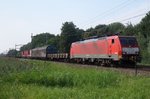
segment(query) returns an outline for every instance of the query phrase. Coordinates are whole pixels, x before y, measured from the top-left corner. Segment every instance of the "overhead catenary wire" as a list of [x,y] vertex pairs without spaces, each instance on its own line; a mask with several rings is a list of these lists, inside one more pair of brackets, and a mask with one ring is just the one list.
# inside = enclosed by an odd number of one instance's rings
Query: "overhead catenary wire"
[[132,19],[145,15],[147,13],[143,13],[141,14],[127,18],[119,21],[120,22],[126,21]]
[[[148,11],[144,8],[145,9],[140,9],[135,12],[135,10],[133,14],[133,12],[131,13],[129,13],[121,17],[115,17],[114,19],[106,20],[105,23],[110,24],[116,22],[122,22],[133,19],[146,15],[146,14]],[[139,12],[143,12],[144,13],[139,13]],[[131,16],[128,15],[132,14],[131,15]],[[140,14],[137,14],[138,13]],[[141,16],[141,14],[142,14],[142,15]],[[135,17],[136,16],[138,17]],[[132,19],[132,17],[133,17],[133,18]]]
[[125,7],[129,5],[129,3],[133,2],[134,1],[136,0],[127,0],[118,5],[110,9],[105,11],[106,12],[103,12],[100,14],[90,19],[81,26],[85,26],[95,22],[97,19],[98,17],[98,19],[103,18],[107,18],[104,16],[107,16],[113,12],[120,9]]
[[[111,19],[112,20],[106,21],[107,24],[109,23],[109,24],[114,22],[121,22],[121,23],[125,21],[128,21],[129,20],[131,21],[131,20],[134,21],[135,19],[139,19],[140,18],[141,20],[142,16],[145,16],[147,12],[148,13],[150,10],[148,5],[150,5],[149,3],[150,0],[145,0],[145,2],[144,5],[141,6],[142,7],[142,9],[136,10],[136,12],[134,11],[134,13],[132,12],[132,13],[128,13],[128,14],[126,14],[124,17],[118,17],[118,18],[117,17],[115,19]],[[129,17],[126,17],[129,16],[131,14],[133,15]],[[143,13],[139,13],[139,12],[143,12]],[[147,6],[146,5],[147,5]],[[138,13],[138,14],[137,13]],[[140,17],[141,17],[141,18]]]

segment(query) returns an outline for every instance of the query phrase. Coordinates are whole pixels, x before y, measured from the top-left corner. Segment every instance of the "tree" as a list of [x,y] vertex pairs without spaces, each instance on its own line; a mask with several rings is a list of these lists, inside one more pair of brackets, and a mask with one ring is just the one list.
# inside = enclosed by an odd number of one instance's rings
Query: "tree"
[[76,31],[77,29],[77,40],[79,40],[83,39],[83,35],[85,31],[82,29],[77,28]]
[[80,40],[80,35],[81,35],[79,31],[79,29],[77,29],[73,22],[65,22],[62,27],[61,29],[60,42],[61,40],[60,45],[60,51],[63,52],[67,52],[68,53],[70,49],[70,47],[73,41],[74,42]]
[[43,33],[39,34],[35,36],[33,36],[31,44],[31,48],[34,48],[43,46],[48,45],[48,40],[54,37],[55,37],[55,35],[48,33]]
[[92,36],[96,36],[97,35],[97,31],[93,28],[91,28],[93,27],[89,28],[84,32],[83,37],[84,39],[88,38]]
[[96,32],[97,30],[97,35],[100,36],[106,35],[108,32],[108,26],[104,24],[99,24],[101,25],[97,25],[95,28]]
[[112,23],[108,25],[108,33],[111,34],[119,33],[123,31],[125,27],[122,23],[116,22],[114,23]]
[[149,28],[150,24],[150,12],[148,12],[145,17],[141,20],[141,22],[134,27],[137,33],[138,33],[137,37],[138,35],[138,41],[140,45],[141,52],[142,56],[142,62],[145,63],[150,63],[150,57],[149,59],[150,55],[149,51],[150,47],[149,48],[150,44],[149,46],[150,38],[150,26]]
[[20,48],[20,51],[29,50],[31,49],[31,43],[26,43],[28,44],[24,45]]
[[124,29],[123,35],[132,36],[137,35],[135,28],[130,22],[128,25],[127,23],[127,25]]
[[60,42],[60,36],[58,35],[48,40],[48,45],[54,46],[57,50],[59,50]]
[[13,49],[12,49],[8,51],[7,56],[11,57],[15,57],[17,54],[17,50]]
[[3,53],[0,53],[0,57],[3,57],[7,55]]
[[20,51],[33,49],[34,48],[43,46],[48,45],[49,45],[50,39],[56,38],[55,37],[55,35],[48,33],[43,33],[33,36],[32,41],[24,45],[20,48]]
[[145,40],[146,39],[150,36],[150,10],[142,20],[139,25],[139,29],[144,36]]

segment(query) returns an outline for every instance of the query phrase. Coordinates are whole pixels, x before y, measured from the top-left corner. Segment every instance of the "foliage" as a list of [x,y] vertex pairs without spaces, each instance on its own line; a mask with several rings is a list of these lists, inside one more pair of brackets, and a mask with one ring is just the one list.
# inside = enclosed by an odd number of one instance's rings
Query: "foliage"
[[84,40],[85,39],[90,37],[93,36],[97,35],[97,31],[91,27],[92,28],[87,29],[83,35]]
[[31,47],[31,43],[27,43],[29,44],[24,45],[19,49],[21,50],[19,51],[30,50],[32,46]]
[[97,25],[95,28],[96,31],[97,29],[97,34],[98,36],[107,35],[108,31],[108,26],[103,24],[101,25]]
[[3,53],[0,53],[0,57],[3,57],[7,55]]
[[82,34],[80,33],[83,31],[81,31],[77,28],[76,27],[73,23],[74,22],[65,22],[62,27],[61,30],[61,36],[60,47],[60,51],[63,52],[69,52],[70,48],[70,47],[73,41],[74,42],[80,40]]
[[123,31],[125,27],[122,23],[116,22],[117,23],[112,23],[108,25],[108,31],[110,34],[119,33]]
[[48,40],[54,37],[55,37],[55,35],[47,33],[42,33],[40,34],[39,34],[35,36],[32,37],[32,41],[31,44],[32,48],[40,47],[46,45],[48,45]]
[[7,56],[11,57],[15,57],[17,54],[17,50],[13,49],[12,49],[8,51]]
[[60,36],[58,35],[48,40],[48,45],[50,45],[56,47],[56,49],[58,49],[59,51],[60,47]]
[[[55,35],[48,33],[43,33],[36,35],[32,37],[32,41],[24,45],[20,48],[20,51],[33,49],[34,48],[44,46],[49,44],[50,40],[54,38],[55,36]],[[56,42],[52,42],[54,43]],[[53,45],[54,45],[55,44],[53,44]]]
[[125,28],[125,27],[122,23],[116,22],[118,23],[113,23],[108,25],[100,24],[98,25],[94,28],[90,27],[92,28],[87,29],[85,33],[84,34],[84,38],[87,38],[93,36],[100,36],[115,35],[117,33],[123,32]]
[[141,99],[147,99],[149,98],[150,80],[148,77],[142,76],[131,76],[124,74],[119,73],[111,70],[103,70],[90,67],[79,67],[75,65],[71,64],[55,63],[55,62],[28,60],[22,59],[4,58],[0,58],[0,98],[3,99],[13,98],[14,99],[19,99],[23,98],[30,99],[48,99],[46,98],[55,99],[71,99],[69,98],[76,99],[94,99],[92,98],[99,99],[97,98],[112,99],[129,98],[134,99],[132,98]]
[[108,33],[108,29],[107,25],[100,25],[102,24],[98,25],[94,28],[90,27],[92,28],[87,29],[83,35],[84,38],[88,38],[94,36],[104,36]]
[[150,26],[149,28],[150,24],[150,12],[146,14],[146,15],[142,20],[139,25],[139,31],[141,31],[145,39],[149,38],[150,36]]
[[136,31],[134,27],[134,26],[130,23],[128,24],[127,25],[124,29],[122,35],[132,36],[136,36],[137,35]]
[[145,63],[150,63],[150,57],[149,59],[150,55],[149,50],[150,34],[150,26],[149,28],[150,24],[150,13],[149,11],[146,15],[138,25],[136,26],[135,27],[139,34],[138,36],[140,40],[139,41],[141,49],[142,57],[143,58],[142,62]]

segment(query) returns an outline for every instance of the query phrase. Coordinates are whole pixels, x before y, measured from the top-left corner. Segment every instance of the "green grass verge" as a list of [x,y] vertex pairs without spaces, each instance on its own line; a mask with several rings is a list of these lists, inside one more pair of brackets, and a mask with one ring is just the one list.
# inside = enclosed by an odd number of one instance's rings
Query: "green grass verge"
[[71,66],[71,64],[66,64],[50,62],[46,61],[28,60],[17,59],[9,58],[0,58],[0,99],[35,99],[71,99],[69,98],[76,99],[96,99],[100,98],[105,99],[121,99],[119,98],[126,99],[149,99],[150,91],[150,79],[149,77],[139,76],[131,76],[123,74],[110,70],[98,70],[95,68],[87,68]]

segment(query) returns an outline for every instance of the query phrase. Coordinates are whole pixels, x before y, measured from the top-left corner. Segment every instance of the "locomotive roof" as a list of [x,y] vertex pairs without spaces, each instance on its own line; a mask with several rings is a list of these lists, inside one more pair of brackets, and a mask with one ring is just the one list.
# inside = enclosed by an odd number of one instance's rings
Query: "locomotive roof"
[[136,37],[134,36],[118,36],[121,37]]
[[[86,39],[86,40],[74,42],[75,43],[85,43],[89,42],[94,41],[105,39],[109,38],[107,37],[98,37],[98,38]],[[109,36],[109,37],[113,37],[112,36]],[[113,36],[114,37],[115,37],[117,36]]]
[[82,41],[72,42],[75,43],[85,43],[99,40],[106,39],[114,38],[119,37],[136,37],[134,36],[121,36],[115,35],[113,36],[108,36],[95,38],[87,39]]

